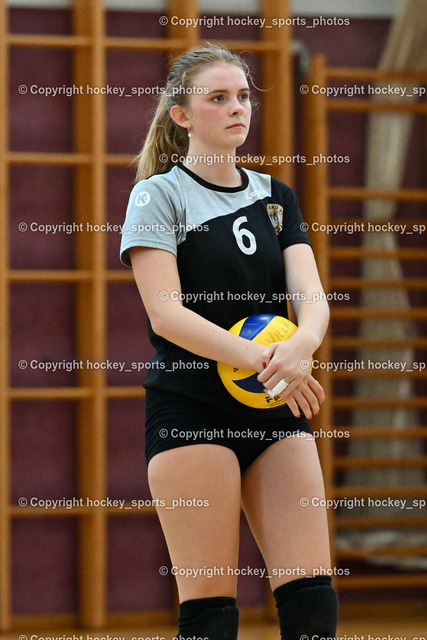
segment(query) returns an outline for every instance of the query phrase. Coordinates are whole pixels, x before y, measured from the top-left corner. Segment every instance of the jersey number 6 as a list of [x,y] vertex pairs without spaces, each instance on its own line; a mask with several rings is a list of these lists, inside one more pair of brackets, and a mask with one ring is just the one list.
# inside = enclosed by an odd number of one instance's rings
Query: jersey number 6
[[[237,244],[239,248],[244,254],[249,255],[254,254],[257,248],[256,239],[252,232],[247,229],[240,227],[243,223],[247,222],[247,216],[241,216],[234,221],[232,229],[236,239]],[[244,238],[246,238],[246,245],[244,242]],[[248,241],[249,243],[248,247],[247,245]]]

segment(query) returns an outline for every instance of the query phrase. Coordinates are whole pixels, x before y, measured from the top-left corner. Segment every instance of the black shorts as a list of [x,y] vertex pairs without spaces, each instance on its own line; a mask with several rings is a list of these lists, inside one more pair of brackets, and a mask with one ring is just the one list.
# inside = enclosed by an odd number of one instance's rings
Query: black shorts
[[270,409],[259,410],[260,419],[256,421],[241,420],[209,404],[169,392],[147,388],[146,393],[146,415],[145,452],[147,465],[153,456],[164,451],[193,444],[217,444],[231,449],[236,454],[242,474],[256,458],[272,444],[297,432],[312,433],[309,423],[303,414],[298,418],[292,415],[275,419],[265,419],[264,413]]

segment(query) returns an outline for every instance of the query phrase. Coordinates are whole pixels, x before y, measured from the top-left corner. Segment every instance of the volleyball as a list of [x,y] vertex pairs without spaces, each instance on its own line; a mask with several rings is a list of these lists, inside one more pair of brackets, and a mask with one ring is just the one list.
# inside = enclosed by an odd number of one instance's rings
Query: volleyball
[[[281,406],[287,402],[281,398],[277,400],[263,392],[264,386],[257,380],[258,372],[240,369],[224,363],[218,362],[217,366],[219,375],[227,391],[238,401],[253,408],[264,409]],[[296,332],[297,326],[289,320],[283,317],[271,314],[258,314],[242,319],[231,327],[229,331],[237,335],[265,346],[288,339]]]

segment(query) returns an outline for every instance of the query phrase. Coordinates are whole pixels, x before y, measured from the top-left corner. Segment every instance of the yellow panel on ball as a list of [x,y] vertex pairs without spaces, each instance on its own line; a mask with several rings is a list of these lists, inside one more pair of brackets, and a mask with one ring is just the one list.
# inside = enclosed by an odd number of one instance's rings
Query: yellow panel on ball
[[[281,406],[286,402],[282,399],[276,400],[263,392],[263,384],[257,381],[258,372],[240,369],[224,363],[218,362],[218,372],[223,383],[227,390],[236,400],[250,407],[263,409]],[[243,319],[230,328],[230,332],[265,346],[288,339],[296,332],[297,326],[286,318],[271,314],[258,314]]]

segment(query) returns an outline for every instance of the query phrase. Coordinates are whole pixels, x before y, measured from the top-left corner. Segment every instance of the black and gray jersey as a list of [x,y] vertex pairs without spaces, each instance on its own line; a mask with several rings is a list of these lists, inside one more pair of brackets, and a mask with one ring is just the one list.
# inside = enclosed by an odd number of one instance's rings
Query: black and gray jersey
[[[131,192],[123,229],[120,253],[122,262],[130,267],[129,248],[138,246],[155,248],[171,252],[176,257],[181,291],[162,291],[159,281],[159,297],[179,300],[186,307],[227,330],[242,318],[261,313],[275,314],[287,317],[286,284],[283,250],[292,245],[300,243],[310,244],[295,194],[289,186],[274,177],[238,167],[243,183],[237,187],[223,187],[209,183],[180,163],[167,170],[137,183]],[[192,354],[154,333],[149,322],[150,340],[156,351],[144,385],[193,397],[230,410],[236,415],[259,418],[260,410],[246,407],[230,396],[223,386],[217,373],[216,362]],[[289,408],[283,406],[261,412],[264,418],[289,414]]]

